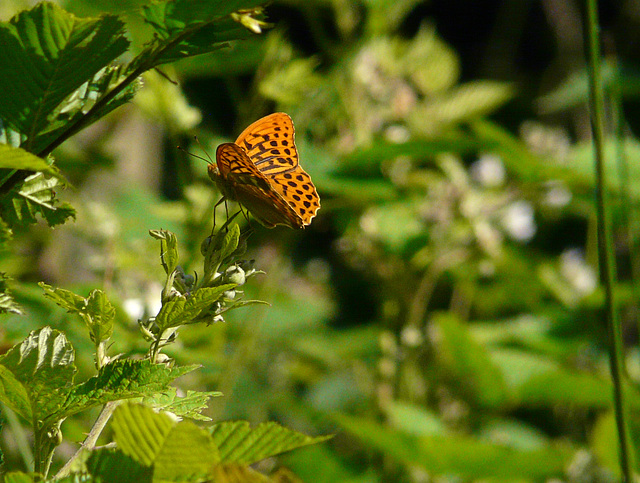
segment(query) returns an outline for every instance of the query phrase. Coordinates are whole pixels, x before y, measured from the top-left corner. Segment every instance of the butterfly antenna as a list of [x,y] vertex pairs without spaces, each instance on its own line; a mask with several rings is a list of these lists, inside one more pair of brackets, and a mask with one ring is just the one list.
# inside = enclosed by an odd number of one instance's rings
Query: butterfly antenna
[[213,160],[206,149],[204,149],[197,136],[198,135],[194,136],[194,140],[201,150],[206,154],[207,158],[207,159],[200,157],[199,158],[205,161],[209,164],[214,164]]

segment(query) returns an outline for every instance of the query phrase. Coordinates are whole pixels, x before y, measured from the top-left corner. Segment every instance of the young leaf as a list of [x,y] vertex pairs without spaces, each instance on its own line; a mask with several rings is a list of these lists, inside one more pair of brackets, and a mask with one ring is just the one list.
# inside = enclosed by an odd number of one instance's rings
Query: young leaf
[[174,379],[193,370],[199,366],[174,367],[170,368],[164,365],[152,363],[148,360],[132,360],[127,359],[114,361],[102,367],[98,375],[73,388],[64,404],[55,416],[61,419],[89,408],[111,401],[140,397],[151,396],[166,390],[168,386]]
[[74,364],[74,350],[63,334],[47,326],[31,333],[21,344],[10,349],[0,360],[0,399],[22,417],[30,421],[37,421],[43,428],[50,416],[60,410],[68,396],[77,370]]
[[37,173],[28,177],[20,187],[14,189],[6,196],[0,199],[0,216],[10,227],[27,225],[37,222],[36,215],[40,214],[47,222],[50,227],[64,223],[70,217],[75,218],[75,210],[66,203],[56,206],[58,202],[55,197],[54,189],[60,186],[59,180],[52,177],[47,177],[42,173]]
[[201,414],[211,397],[223,396],[221,392],[211,392],[187,391],[186,395],[182,397],[178,397],[176,388],[170,386],[166,391],[147,398],[143,398],[143,403],[157,410],[168,411],[178,416],[191,418],[195,420],[210,421],[211,419]]
[[91,339],[97,344],[110,338],[113,331],[113,320],[115,316],[115,309],[101,290],[93,290],[87,299],[81,296],[67,290],[58,288],[54,289],[50,286],[42,282],[38,284],[44,289],[46,297],[52,300],[59,306],[67,310],[68,312],[78,314],[86,324],[89,330]]
[[240,463],[250,465],[263,459],[298,448],[322,442],[331,438],[332,436],[311,437],[281,426],[275,422],[262,423],[252,429],[247,421],[230,421],[213,425],[209,430],[220,452],[221,463]]
[[177,241],[175,234],[166,230],[150,230],[149,233],[152,237],[160,240],[161,244],[160,256],[162,265],[167,275],[169,275],[173,273],[177,265],[178,260]]
[[48,125],[51,117],[62,102],[109,63],[125,52],[129,44],[124,35],[124,23],[115,16],[107,16],[97,19],[79,19],[53,3],[42,2],[30,10],[22,11],[8,22],[0,23],[0,79],[0,117],[11,126],[27,136],[26,146],[29,151],[36,138]]
[[108,340],[111,336],[113,332],[113,320],[115,317],[115,309],[109,301],[104,293],[100,290],[95,289],[90,294],[86,301],[86,305],[85,309],[82,313],[83,318],[89,329],[91,338],[96,344]]
[[156,413],[148,407],[138,404],[123,404],[117,408],[113,415],[112,423],[115,441],[121,451],[143,465],[154,467],[154,479],[163,480],[186,479],[190,476],[207,474],[215,462],[219,461],[217,450],[209,434],[189,421],[177,422],[165,413]]
[[208,240],[210,242],[205,247],[203,253],[205,257],[204,263],[205,269],[205,274],[215,272],[225,260],[230,258],[238,249],[240,238],[240,227],[234,222],[226,232],[222,230],[218,231],[216,235]]
[[197,290],[188,297],[182,296],[178,296],[166,302],[162,307],[156,318],[156,325],[162,330],[190,323],[204,311],[208,308],[221,297],[223,293],[234,288],[237,284],[225,284],[220,286],[203,288]]
[[79,313],[85,308],[86,301],[83,297],[65,289],[55,288],[55,289],[41,281],[38,285],[43,288],[45,297],[50,299],[59,306],[71,313]]

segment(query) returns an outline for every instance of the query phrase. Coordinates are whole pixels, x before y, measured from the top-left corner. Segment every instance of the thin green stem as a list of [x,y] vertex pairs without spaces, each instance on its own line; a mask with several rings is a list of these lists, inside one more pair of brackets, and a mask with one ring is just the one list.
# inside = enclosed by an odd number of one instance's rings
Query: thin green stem
[[56,476],[56,478],[61,478],[70,474],[72,470],[75,460],[86,451],[94,448],[98,439],[114,411],[121,401],[112,401],[107,403],[106,403],[88,435],[87,436],[81,446],[76,452],[59,471]]
[[599,269],[605,292],[605,311],[609,341],[610,370],[614,389],[614,407],[618,434],[620,463],[624,481],[628,483],[632,482],[632,447],[627,424],[623,385],[623,351],[614,289],[615,279],[615,262],[610,227],[604,160],[604,101],[600,57],[599,24],[597,8],[597,0],[587,0],[587,53],[589,68],[590,115],[594,147],[597,191],[596,195]]

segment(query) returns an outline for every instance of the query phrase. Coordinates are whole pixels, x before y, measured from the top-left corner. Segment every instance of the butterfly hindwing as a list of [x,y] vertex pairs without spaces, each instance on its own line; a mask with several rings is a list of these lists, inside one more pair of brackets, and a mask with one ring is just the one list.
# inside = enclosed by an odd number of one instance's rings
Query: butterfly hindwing
[[243,149],[234,143],[225,143],[218,147],[216,155],[217,166],[220,180],[219,184],[223,184],[222,192],[229,198],[242,204],[265,226],[272,227],[279,224],[297,228],[303,227],[299,217],[292,207],[281,196],[277,191],[273,190],[268,180],[253,164]]

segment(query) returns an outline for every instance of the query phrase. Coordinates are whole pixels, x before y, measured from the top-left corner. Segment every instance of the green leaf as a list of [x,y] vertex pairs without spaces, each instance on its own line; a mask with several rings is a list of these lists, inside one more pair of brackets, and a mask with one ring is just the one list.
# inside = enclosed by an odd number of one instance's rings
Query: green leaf
[[[48,151],[47,147],[62,136],[66,139],[77,131],[75,126],[82,120],[85,127],[103,117],[116,108],[130,101],[142,86],[140,79],[127,79],[127,65],[109,65],[102,69],[63,102],[57,110],[57,116],[51,119],[49,125],[41,133],[30,148],[35,152]],[[113,96],[113,89],[117,86],[119,90]],[[104,102],[105,96],[111,96],[108,101]],[[102,103],[97,107],[95,106],[98,102]]]
[[125,52],[129,44],[124,34],[124,23],[115,16],[104,16],[98,19],[79,19],[53,3],[43,2],[28,10],[22,11],[8,22],[0,23],[0,43],[3,47],[0,51],[0,117],[11,126],[27,136],[26,148],[31,151],[37,137],[59,113],[58,109],[61,103],[109,63]]
[[[232,17],[231,13],[241,9],[249,9],[265,2],[261,0],[234,0],[230,1],[214,0],[165,0],[143,6],[144,20],[153,27],[157,35],[158,42],[139,57],[134,63],[147,63],[152,67],[186,57],[210,52],[225,46],[227,42],[248,37],[252,33]],[[261,24],[260,20],[254,20],[253,24]],[[261,17],[258,11],[254,17]]]
[[216,244],[216,253],[215,253],[218,263],[222,263],[234,253],[238,247],[240,236],[240,230],[239,225],[233,223],[222,239],[218,248],[217,243]]
[[97,344],[110,338],[113,331],[113,320],[115,317],[115,309],[101,290],[93,290],[87,299],[81,296],[67,290],[58,288],[54,289],[50,286],[42,282],[38,285],[44,289],[46,297],[52,300],[59,306],[67,310],[68,312],[78,314],[86,324],[89,330],[91,339]]
[[85,310],[81,313],[90,331],[91,338],[96,344],[108,340],[111,336],[113,332],[113,320],[115,317],[115,307],[109,301],[104,293],[100,290],[95,289],[90,294],[87,300]]
[[451,375],[454,382],[459,382],[459,388],[464,394],[485,407],[498,408],[507,403],[508,397],[505,381],[501,371],[494,363],[485,347],[475,340],[467,327],[451,313],[443,313],[437,315],[432,322],[434,330],[438,331],[437,355]]
[[252,8],[264,3],[264,0],[164,0],[143,6],[143,14],[145,19],[156,31],[161,36],[168,37],[177,33],[190,26],[216,22],[238,10]]
[[161,244],[160,256],[162,265],[167,275],[171,275],[174,271],[177,265],[178,259],[177,240],[176,236],[172,232],[165,230],[150,230],[149,233],[153,238],[160,240]]
[[53,289],[52,287],[42,282],[38,283],[38,285],[43,288],[45,297],[50,299],[59,306],[71,313],[79,313],[84,309],[86,302],[85,298],[70,291],[64,289],[58,288]]
[[345,429],[359,438],[369,446],[398,461],[410,466],[416,466],[433,475],[457,475],[465,479],[493,478],[511,481],[528,480],[544,480],[563,475],[567,466],[574,456],[574,451],[565,445],[559,444],[550,444],[536,450],[523,450],[505,445],[492,444],[480,441],[468,436],[430,436],[418,437],[389,429],[379,424],[360,418],[343,415],[334,415],[333,418]]
[[277,455],[298,448],[322,442],[332,438],[332,436],[311,437],[281,426],[275,422],[262,423],[252,429],[247,421],[229,421],[214,425],[209,429],[219,450],[221,461],[226,462],[240,463],[249,465],[269,457]]
[[[33,483],[37,480],[34,475],[28,474],[21,472],[11,472],[4,475],[4,483]],[[39,478],[37,481],[41,481]]]
[[119,406],[113,414],[112,423],[114,438],[120,450],[144,466],[154,466],[154,480],[162,480],[185,479],[191,476],[207,474],[219,459],[216,447],[211,437],[207,432],[188,421],[177,422],[165,413],[158,413],[143,405],[130,403]]
[[380,167],[381,162],[401,156],[411,156],[418,159],[434,159],[443,152],[457,153],[462,155],[466,155],[475,152],[480,148],[480,144],[468,135],[460,134],[446,134],[433,139],[423,139],[413,140],[402,143],[397,143],[381,140],[377,140],[371,145],[364,148],[360,148],[341,158],[338,170],[339,175],[363,176],[383,178]]
[[200,413],[207,407],[208,400],[212,397],[217,397],[222,396],[221,392],[212,391],[210,392],[190,391],[184,396],[178,397],[176,388],[170,387],[165,391],[143,399],[144,404],[152,407],[157,410],[168,411],[178,416],[191,418],[195,420],[210,421],[211,419]]
[[91,452],[86,462],[85,469],[89,474],[100,479],[104,483],[118,483],[127,481],[141,483],[152,483],[152,469],[139,463],[119,450],[108,448],[102,448]]
[[[11,313],[21,315],[25,314],[22,309],[12,296],[7,282],[12,279],[5,273],[0,271],[0,314]],[[2,227],[0,226],[0,233],[2,232]],[[2,240],[0,240],[0,246],[2,246]],[[0,225],[2,224],[0,219]]]
[[164,330],[193,322],[203,311],[207,309],[223,295],[223,293],[234,288],[238,284],[226,284],[215,287],[208,287],[198,289],[189,296],[176,296],[172,299],[164,303],[156,318],[156,323],[161,330]]
[[74,387],[64,404],[58,412],[57,417],[62,418],[106,402],[137,397],[148,397],[167,390],[168,385],[175,379],[193,370],[199,366],[174,367],[170,368],[161,364],[155,364],[147,360],[134,360],[126,359],[114,361],[102,367],[99,373],[85,382]]
[[31,333],[22,343],[10,349],[0,360],[0,399],[9,406],[18,414],[29,421],[37,421],[44,428],[49,417],[59,411],[67,399],[77,370],[74,364],[74,350],[63,334],[49,327],[45,327]]
[[427,135],[432,135],[438,132],[443,126],[473,119],[489,114],[513,97],[515,92],[512,86],[508,83],[493,81],[474,81],[457,87],[448,91],[444,94],[430,98],[412,112],[408,119],[409,126],[416,132],[421,132]]
[[10,146],[6,144],[0,144],[0,168],[33,171],[37,172],[39,171],[47,173],[61,178],[60,172],[43,159],[20,148]]
[[75,218],[75,210],[66,203],[58,205],[58,201],[55,197],[55,189],[60,188],[60,181],[52,177],[48,177],[42,173],[37,173],[28,177],[21,186],[15,188],[6,196],[0,199],[0,216],[10,227],[23,226],[37,222],[36,214],[39,214],[47,223],[51,227],[64,223],[70,217]]

